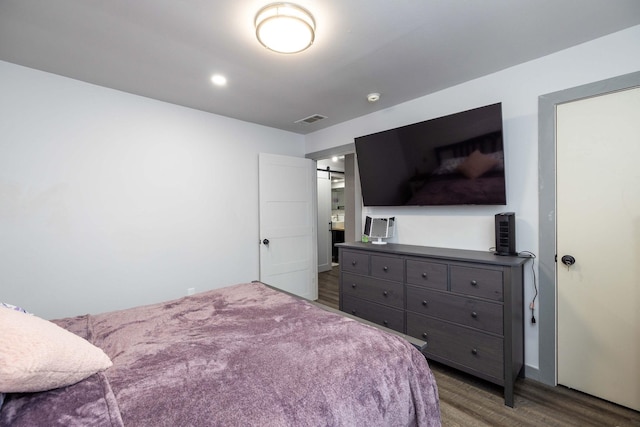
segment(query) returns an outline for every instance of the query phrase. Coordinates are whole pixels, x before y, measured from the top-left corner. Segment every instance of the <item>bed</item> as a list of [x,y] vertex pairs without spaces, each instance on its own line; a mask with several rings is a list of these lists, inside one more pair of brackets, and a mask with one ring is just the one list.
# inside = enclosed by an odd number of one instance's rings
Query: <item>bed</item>
[[406,205],[454,205],[461,204],[494,205],[506,204],[504,161],[503,145],[501,132],[494,132],[478,137],[435,148],[434,152],[438,167],[428,173],[416,175],[410,179],[409,184],[412,194]]
[[[438,393],[434,378],[423,355],[412,344],[400,337],[319,307],[314,303],[283,293],[257,281],[202,293],[168,302],[96,315],[86,315],[47,322],[24,313],[10,313],[0,307],[0,313],[19,321],[44,322],[84,342],[106,357],[108,367],[74,383],[51,390],[7,393],[0,414],[0,426],[64,425],[69,426],[321,426],[435,426],[440,425]],[[8,381],[0,375],[0,391],[13,391],[1,388]],[[8,357],[0,347],[0,362]]]

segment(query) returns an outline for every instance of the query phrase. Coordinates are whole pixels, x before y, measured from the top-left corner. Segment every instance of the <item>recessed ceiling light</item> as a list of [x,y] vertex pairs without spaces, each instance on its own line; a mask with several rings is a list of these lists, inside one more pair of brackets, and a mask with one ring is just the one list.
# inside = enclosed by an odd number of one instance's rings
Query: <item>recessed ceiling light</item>
[[367,98],[368,102],[373,103],[377,102],[380,98],[380,94],[378,93],[371,93],[367,95]]
[[222,75],[218,74],[214,74],[211,78],[212,83],[218,86],[225,86],[227,82],[227,79]]

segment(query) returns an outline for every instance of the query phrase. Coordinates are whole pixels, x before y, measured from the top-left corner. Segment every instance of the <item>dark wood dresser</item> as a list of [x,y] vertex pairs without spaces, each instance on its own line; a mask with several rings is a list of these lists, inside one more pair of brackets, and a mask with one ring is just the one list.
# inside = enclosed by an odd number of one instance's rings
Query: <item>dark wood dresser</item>
[[427,358],[461,370],[504,387],[505,404],[512,407],[514,384],[524,365],[524,324],[523,269],[528,257],[498,256],[488,252],[394,244],[379,245],[355,242],[338,244],[340,261],[340,310],[428,342],[424,353]]

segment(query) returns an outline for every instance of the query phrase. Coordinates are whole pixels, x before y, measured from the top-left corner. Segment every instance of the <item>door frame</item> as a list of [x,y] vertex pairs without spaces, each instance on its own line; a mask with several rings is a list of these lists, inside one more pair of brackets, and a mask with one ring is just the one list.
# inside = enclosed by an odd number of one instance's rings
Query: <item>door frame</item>
[[539,363],[538,380],[549,385],[557,386],[557,291],[556,272],[557,264],[555,259],[557,246],[556,229],[556,105],[636,87],[640,87],[640,71],[544,95],[538,98],[538,119],[539,219],[539,324],[538,336],[539,350]]

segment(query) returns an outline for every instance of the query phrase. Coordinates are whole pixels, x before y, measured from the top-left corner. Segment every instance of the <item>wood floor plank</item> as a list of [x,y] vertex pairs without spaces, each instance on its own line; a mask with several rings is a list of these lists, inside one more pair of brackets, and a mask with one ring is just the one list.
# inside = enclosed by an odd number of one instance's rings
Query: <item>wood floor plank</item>
[[318,278],[318,302],[331,307],[335,309],[339,309],[339,267],[335,265],[332,269],[326,272],[319,273]]

